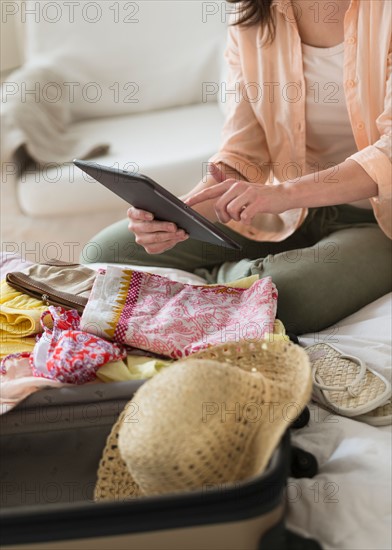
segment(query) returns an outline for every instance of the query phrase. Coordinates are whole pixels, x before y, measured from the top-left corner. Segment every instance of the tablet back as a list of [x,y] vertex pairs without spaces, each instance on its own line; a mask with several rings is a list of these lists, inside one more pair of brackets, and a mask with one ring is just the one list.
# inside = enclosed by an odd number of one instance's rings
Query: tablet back
[[148,177],[140,174],[130,172],[116,168],[111,168],[90,162],[74,160],[75,165],[133,206],[153,213],[156,220],[174,222],[180,229],[184,229],[191,238],[213,244],[235,249],[241,249],[241,246],[222,230],[188,206],[164,188]]

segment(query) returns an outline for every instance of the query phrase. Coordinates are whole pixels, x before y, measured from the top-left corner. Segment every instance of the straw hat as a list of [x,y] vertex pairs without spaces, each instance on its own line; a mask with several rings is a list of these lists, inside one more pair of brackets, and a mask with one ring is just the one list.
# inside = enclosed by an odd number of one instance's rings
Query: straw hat
[[306,352],[297,345],[282,340],[270,342],[234,342],[217,346],[194,354],[185,360],[178,361],[144,384],[127,405],[109,435],[99,467],[95,495],[96,500],[108,499],[112,500],[193,490],[240,481],[261,473],[265,468],[282,435],[304,408],[310,397],[312,384],[310,364]]

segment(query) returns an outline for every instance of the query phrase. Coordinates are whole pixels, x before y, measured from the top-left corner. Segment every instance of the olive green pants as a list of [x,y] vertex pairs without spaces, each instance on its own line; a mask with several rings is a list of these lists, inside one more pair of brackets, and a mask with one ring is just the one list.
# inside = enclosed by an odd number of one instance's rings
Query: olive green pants
[[261,277],[271,276],[278,290],[278,317],[284,324],[287,331],[298,335],[322,330],[335,323],[392,290],[392,243],[379,228],[371,210],[361,209],[346,205],[310,209],[309,215],[303,224],[293,235],[281,242],[258,242],[247,239],[219,224],[221,228],[236,239],[243,247],[241,252],[190,239],[159,255],[150,255],[139,245],[134,242],[134,238],[127,228],[128,220],[122,220],[101,231],[84,248],[81,259],[83,263],[99,262],[168,267],[182,269],[203,276],[211,283],[224,283],[256,273]]

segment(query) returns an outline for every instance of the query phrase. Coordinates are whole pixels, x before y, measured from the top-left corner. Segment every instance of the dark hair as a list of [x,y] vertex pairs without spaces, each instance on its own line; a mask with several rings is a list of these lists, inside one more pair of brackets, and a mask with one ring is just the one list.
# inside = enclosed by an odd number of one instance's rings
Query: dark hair
[[237,5],[236,19],[233,25],[239,25],[250,26],[260,24],[262,27],[267,28],[267,40],[272,42],[275,37],[275,22],[273,12],[271,9],[272,1],[274,0],[226,0],[231,4]]

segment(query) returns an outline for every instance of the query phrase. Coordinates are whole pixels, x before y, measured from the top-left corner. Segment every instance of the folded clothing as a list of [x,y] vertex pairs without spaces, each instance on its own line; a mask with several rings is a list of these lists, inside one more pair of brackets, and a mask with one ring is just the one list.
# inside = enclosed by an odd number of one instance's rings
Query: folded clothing
[[[173,365],[175,361],[169,360],[164,360],[152,357],[139,356],[132,353],[127,355],[127,358],[121,361],[113,361],[106,364],[97,371],[97,378],[106,383],[130,380],[142,380],[151,378],[157,374],[163,369]],[[283,324],[280,320],[276,319],[273,328],[273,333],[266,333],[265,338],[268,342],[281,340],[290,341],[289,337],[285,333],[285,328]]]
[[41,314],[40,323],[44,332],[35,344],[34,349],[26,352],[15,352],[3,358],[0,367],[1,380],[0,389],[0,414],[6,413],[29,395],[40,389],[47,387],[60,387],[65,384],[82,384],[96,381],[96,371],[107,362],[113,361],[117,362],[127,356],[124,348],[114,343],[103,340],[79,330],[80,318],[76,310],[66,310],[60,307],[51,306]]
[[40,324],[40,318],[41,314],[47,307],[42,301],[21,292],[15,289],[4,281],[0,282],[0,302],[1,306],[0,317],[0,360],[9,354],[33,351],[32,350],[35,344],[35,340],[34,335],[38,334],[42,332],[42,328]]
[[5,337],[22,338],[36,334],[42,331],[40,324],[40,315],[47,307],[44,302],[19,291],[10,286],[6,281],[2,281],[0,285],[0,302],[1,306],[0,319],[0,334]]
[[0,393],[0,415],[6,413],[15,407],[19,403],[31,394],[41,389],[52,387],[61,387],[66,385],[57,380],[51,380],[44,378],[34,377],[31,365],[28,357],[24,354],[19,354],[19,357],[9,356],[4,360],[5,366],[5,373],[1,376]]
[[179,283],[157,275],[132,270],[115,266],[108,266],[107,270],[98,274],[81,320],[81,329],[101,337],[175,359],[189,355],[201,349],[228,341],[251,340],[256,341],[273,332],[277,303],[277,290],[270,277],[259,279],[249,288],[234,288],[221,285],[215,286],[203,285],[197,286]]
[[152,357],[140,356],[130,354],[124,360],[116,361],[112,361],[106,364],[99,369],[96,374],[100,381],[108,383],[130,380],[143,380],[151,378],[157,374],[163,369],[173,364],[173,360],[163,360]]
[[21,338],[6,338],[2,337],[0,343],[0,361],[12,353],[12,355],[26,352],[31,353],[33,350],[36,343],[36,337],[32,336],[33,337]]

